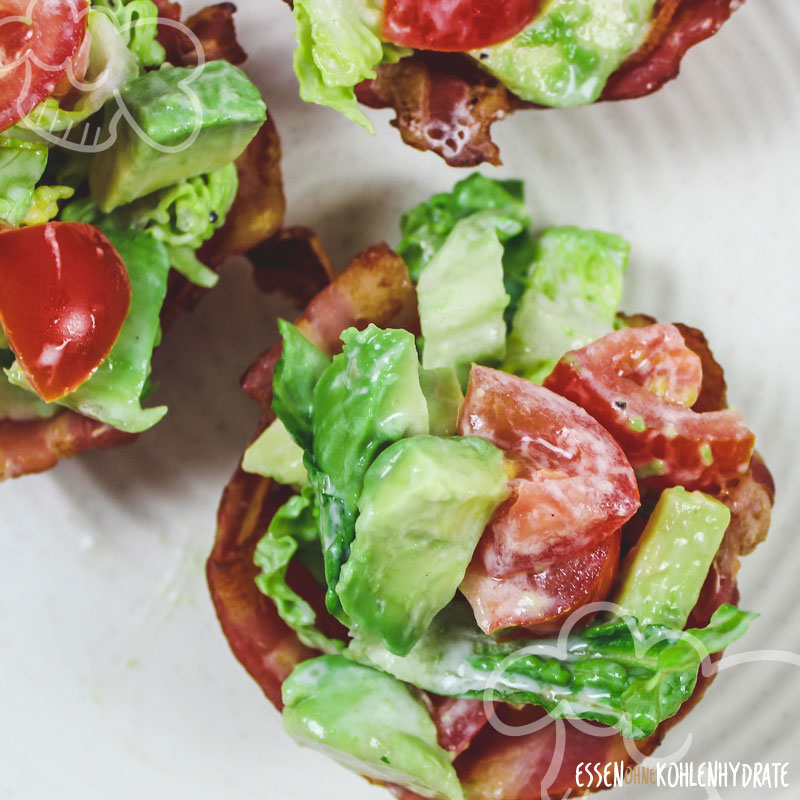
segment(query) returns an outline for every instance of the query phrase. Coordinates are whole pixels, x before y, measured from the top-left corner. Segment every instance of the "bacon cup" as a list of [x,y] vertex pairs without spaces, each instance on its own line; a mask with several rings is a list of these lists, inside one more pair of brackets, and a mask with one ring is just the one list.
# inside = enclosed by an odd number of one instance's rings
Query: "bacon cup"
[[[148,396],[151,355],[162,333],[181,312],[189,310],[217,280],[216,269],[227,257],[252,250],[281,230],[285,208],[280,167],[281,143],[258,90],[236,66],[247,58],[236,39],[231,2],[207,7],[182,22],[179,3],[152,4],[70,3],[13,3],[2,15],[33,8],[30,17],[8,18],[0,29],[0,50],[13,57],[0,94],[0,273],[0,360],[5,371],[0,379],[0,480],[46,470],[84,450],[113,447],[130,442],[162,417],[167,408],[141,408]],[[35,68],[21,93],[2,94],[30,64],[52,66],[40,75]]]
[[482,0],[391,0],[376,4],[323,4],[316,0],[294,0],[293,7],[298,45],[294,63],[302,99],[333,107],[371,131],[372,124],[357,104],[396,110],[394,122],[404,142],[420,150],[432,150],[453,166],[475,166],[484,162],[500,164],[500,153],[490,134],[492,124],[521,108],[572,107],[600,101],[628,99],[650,94],[678,75],[681,60],[689,48],[715,34],[739,4],[737,0],[648,0],[638,4],[584,0],[504,0],[503,4]]
[[528,227],[520,185],[473,176],[404,215],[404,237],[396,253],[383,243],[367,249],[335,276],[314,235],[296,228],[250,254],[261,286],[271,291],[294,259],[293,296],[305,310],[294,323],[279,322],[281,337],[243,377],[243,387],[261,408],[256,434],[222,497],[206,575],[218,618],[234,654],[283,716],[284,729],[298,742],[325,752],[405,800],[525,800],[583,793],[580,763],[624,771],[654,751],[667,731],[704,696],[724,647],[745,633],[753,615],[737,608],[739,556],[750,552],[767,534],[775,486],[740,416],[727,408],[724,374],[699,330],[617,312],[629,247],[617,236],[570,227],[548,230],[523,247]]

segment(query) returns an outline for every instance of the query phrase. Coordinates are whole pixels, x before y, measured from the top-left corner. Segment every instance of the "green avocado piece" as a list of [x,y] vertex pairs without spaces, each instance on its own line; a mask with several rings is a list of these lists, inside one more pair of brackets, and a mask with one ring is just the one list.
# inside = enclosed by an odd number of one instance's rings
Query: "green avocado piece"
[[502,81],[504,85],[524,100],[546,106],[571,107],[592,103],[599,98],[609,77],[643,42],[648,32],[655,0],[552,0],[525,30],[505,42],[469,53],[486,69]]
[[307,463],[311,485],[315,488],[320,509],[320,530],[325,559],[326,579],[329,585],[328,608],[334,613],[340,601],[334,590],[341,567],[349,556],[349,546],[355,534],[355,522],[365,474],[379,452],[392,443],[405,437],[429,432],[428,407],[420,386],[418,360],[414,335],[407,331],[396,329],[383,330],[372,324],[362,331],[350,327],[341,334],[343,349],[322,373],[313,390],[311,422],[313,448]]
[[699,491],[687,492],[682,486],[664,490],[636,546],[628,555],[622,567],[622,584],[615,601],[628,613],[637,618],[641,625],[664,624],[678,629],[683,628],[697,599],[730,520],[730,511],[723,503]]
[[374,462],[365,476],[350,558],[343,566],[337,591],[346,614],[363,630],[380,636],[390,651],[405,656],[426,631],[436,614],[453,598],[485,528],[497,508],[508,496],[508,480],[503,452],[480,437],[443,438],[423,435],[406,438],[388,447]]
[[294,440],[280,419],[275,419],[246,450],[242,462],[242,467],[244,471],[272,478],[280,483],[303,486],[308,483],[308,475],[303,461],[304,451]]
[[325,753],[350,769],[367,777],[404,786],[422,796],[442,800],[463,800],[464,795],[449,755],[437,742],[436,728],[425,707],[402,682],[388,675],[339,655],[327,655],[301,663],[282,684],[284,729],[300,744]]
[[192,68],[166,67],[146,73],[121,87],[119,103],[126,110],[123,120],[115,103],[106,104],[107,135],[117,134],[114,145],[96,155],[90,167],[89,180],[92,199],[106,213],[119,206],[186,179],[219,169],[237,158],[251,141],[266,118],[266,108],[258,90],[242,71],[222,59]]

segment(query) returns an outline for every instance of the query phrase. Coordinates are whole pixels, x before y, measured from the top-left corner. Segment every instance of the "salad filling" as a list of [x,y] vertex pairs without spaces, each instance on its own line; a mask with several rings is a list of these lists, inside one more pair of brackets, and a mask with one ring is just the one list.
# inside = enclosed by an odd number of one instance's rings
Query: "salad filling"
[[736,6],[735,2],[695,3],[682,0],[505,0],[501,9],[486,0],[298,0],[293,4],[297,43],[294,62],[302,99],[333,107],[372,132],[372,123],[357,104],[394,108],[404,141],[421,149],[432,149],[453,165],[472,166],[486,160],[499,164],[497,150],[489,136],[490,123],[523,106],[576,107],[604,99],[618,99],[650,93],[677,74],[682,56],[689,47],[715,33]]
[[[90,446],[144,431],[162,419],[167,407],[143,407],[155,388],[150,379],[151,359],[165,323],[185,300],[175,290],[193,283],[199,292],[216,284],[215,266],[227,255],[248,250],[277,229],[283,205],[277,164],[280,152],[259,91],[231,60],[244,60],[242,48],[221,47],[217,39],[235,40],[230,6],[204,11],[180,24],[180,6],[170,3],[166,19],[160,16],[161,6],[149,0],[71,0],[65,3],[11,3],[0,35],[3,57],[3,90],[19,84],[0,104],[0,266],[3,272],[0,306],[2,374],[0,378],[0,476],[50,467],[56,459]],[[92,421],[89,438],[59,440],[58,435],[85,430],[76,420],[57,429],[44,423],[65,410],[71,410]],[[16,447],[27,438],[39,454],[21,459]],[[35,442],[51,433],[54,443],[40,452]],[[257,199],[264,177],[277,183]],[[247,194],[248,211],[236,206],[238,194]]]
[[[723,376],[699,331],[617,313],[628,256],[628,244],[612,234],[563,227],[532,236],[521,184],[473,175],[404,215],[399,253],[409,268],[383,246],[365,254],[313,299],[296,325],[281,321],[282,347],[269,351],[244,381],[266,409],[261,430],[222,500],[219,539],[207,566],[212,596],[234,651],[280,709],[290,735],[408,797],[523,799],[541,790],[557,744],[545,727],[559,720],[583,720],[570,734],[553,796],[572,791],[567,766],[576,760],[628,761],[633,743],[649,754],[668,727],[693,705],[714,675],[707,666],[744,633],[756,615],[737,608],[734,558],[766,534],[773,489],[742,416],[726,407]],[[507,737],[501,733],[508,719],[541,723],[530,735]],[[438,731],[435,742],[412,720],[423,707]],[[371,710],[397,704],[397,724]],[[491,766],[512,752],[513,769]],[[424,705],[407,705],[408,688]]]

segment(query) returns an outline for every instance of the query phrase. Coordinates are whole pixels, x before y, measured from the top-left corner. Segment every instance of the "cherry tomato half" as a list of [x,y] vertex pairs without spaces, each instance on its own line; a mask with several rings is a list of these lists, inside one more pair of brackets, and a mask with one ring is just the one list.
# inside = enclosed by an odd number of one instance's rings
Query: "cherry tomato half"
[[541,0],[427,0],[386,0],[384,7],[382,38],[398,45],[425,50],[460,52],[486,47],[508,40],[523,29],[537,14],[541,4]]
[[717,488],[740,476],[747,470],[755,440],[740,414],[730,410],[698,413],[685,406],[697,398],[699,357],[687,348],[677,327],[667,324],[655,324],[646,327],[616,331],[581,349],[565,354],[545,382],[545,386],[583,407],[610,432],[623,448],[642,483],[658,487],[683,486],[690,490]]
[[571,557],[608,537],[635,513],[640,501],[633,469],[618,444],[600,424],[581,408],[550,391],[521,378],[486,367],[474,365],[459,423],[459,434],[483,436],[505,452],[517,465],[519,472],[511,483],[511,497],[498,509],[477,548],[489,576],[497,578],[540,569]]
[[61,0],[57,2],[42,0],[4,0],[0,7],[0,131],[7,129],[24,117],[53,92],[65,76],[73,58],[78,55],[87,32],[88,0]]
[[[503,629],[522,626],[536,635],[557,634],[566,618],[575,610],[588,603],[605,599],[610,591],[618,569],[621,535],[619,530],[597,544],[567,560],[550,565],[540,572],[524,572],[504,578],[494,578],[488,575],[480,557],[474,557],[459,588],[472,606],[478,626],[489,635]],[[588,616],[580,620],[584,624],[590,620]]]
[[72,391],[89,377],[106,358],[117,338],[130,306],[130,286],[127,271],[118,253],[99,229],[88,224],[51,222],[47,224],[0,232],[0,320],[9,344],[31,385],[45,401],[53,401]]

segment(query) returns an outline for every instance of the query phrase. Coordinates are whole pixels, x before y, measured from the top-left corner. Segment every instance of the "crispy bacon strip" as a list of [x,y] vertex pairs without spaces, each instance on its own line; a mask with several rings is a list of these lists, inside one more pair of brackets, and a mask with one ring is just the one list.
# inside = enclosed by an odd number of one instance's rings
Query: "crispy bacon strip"
[[418,149],[434,151],[452,166],[471,167],[485,162],[501,165],[498,146],[491,139],[491,124],[525,105],[497,80],[459,55],[419,52],[394,64],[383,64],[378,67],[377,78],[360,83],[356,91],[359,101],[373,108],[392,107],[398,114],[392,124],[399,129],[404,142]]
[[[248,56],[237,41],[233,16],[236,11],[235,3],[224,2],[208,6],[187,18],[184,23],[198,38],[202,47],[206,61],[224,59],[236,65],[243,63]],[[178,27],[159,25],[158,40],[166,50],[168,63],[178,66],[192,66],[198,63],[197,51],[193,42]],[[181,20],[182,10],[180,4],[166,0],[154,0],[158,8],[159,17],[177,22]]]
[[[403,141],[418,149],[436,151],[449,165],[471,167],[484,162],[500,164],[499,151],[491,138],[491,124],[521,108],[537,107],[519,99],[495,79],[459,54],[419,52],[395,64],[381,64],[377,69],[377,78],[359,84],[356,91],[359,102],[374,108],[393,108],[398,114],[392,124],[399,129]],[[602,95],[601,100],[620,100],[649,94],[677,76],[682,58],[689,48],[714,34],[737,6],[740,0],[660,0],[655,9],[653,21],[647,40],[609,79]]]
[[0,420],[0,480],[19,477],[23,475],[45,471],[55,466],[59,459],[72,457],[88,449],[108,449],[135,441],[135,435],[122,432],[106,424],[87,418],[66,409],[51,418],[26,421]]
[[655,23],[642,49],[631,57],[609,78],[602,96],[602,100],[616,100],[633,98],[652,93],[679,74],[681,60],[688,49],[715,34],[736,8],[741,4],[741,0],[663,0],[656,12]]
[[261,290],[267,293],[279,291],[291,298],[298,307],[305,307],[332,279],[334,274],[333,267],[315,234],[308,228],[297,226],[284,229],[252,250],[248,256],[253,265],[256,283]]

